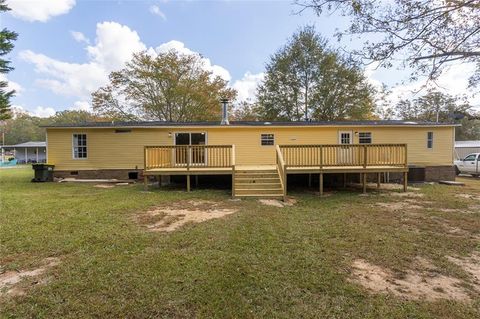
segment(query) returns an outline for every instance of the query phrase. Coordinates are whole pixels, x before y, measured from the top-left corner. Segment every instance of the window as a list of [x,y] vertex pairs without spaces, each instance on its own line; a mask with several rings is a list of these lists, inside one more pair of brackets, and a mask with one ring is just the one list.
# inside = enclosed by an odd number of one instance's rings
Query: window
[[432,149],[433,147],[433,132],[427,132],[427,148]]
[[86,134],[73,134],[73,157],[74,159],[78,159],[87,158],[87,138]]
[[463,161],[475,161],[476,157],[476,155],[472,154],[473,155],[469,155],[463,159],[465,160]]
[[274,145],[274,134],[261,134],[261,145],[264,146]]
[[371,132],[360,132],[359,135],[359,144],[371,144],[372,142],[372,136]]

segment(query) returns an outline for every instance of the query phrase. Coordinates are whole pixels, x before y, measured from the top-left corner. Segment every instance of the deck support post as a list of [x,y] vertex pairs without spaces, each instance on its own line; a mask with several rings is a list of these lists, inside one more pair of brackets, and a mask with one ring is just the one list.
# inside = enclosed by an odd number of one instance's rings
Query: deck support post
[[404,172],[403,185],[403,191],[406,192],[407,192],[408,175],[408,172]]
[[148,191],[148,176],[146,175],[144,175],[144,191]]
[[323,196],[323,173],[320,173],[319,176],[319,195],[322,196]]
[[199,181],[198,175],[195,175],[195,187],[197,187],[198,189]]
[[367,177],[367,174],[365,173],[362,174],[363,192],[365,195],[366,191],[367,182],[366,184]]
[[156,177],[157,177],[158,184],[158,188],[161,188],[161,175],[157,175]]
[[312,174],[308,174],[308,187],[311,188],[312,184]]
[[187,188],[187,192],[190,192],[191,188],[190,181],[190,175],[186,175]]
[[377,174],[377,189],[381,188],[380,187],[381,181],[381,174],[379,171]]
[[344,173],[343,176],[343,188],[345,189],[347,185],[347,173]]

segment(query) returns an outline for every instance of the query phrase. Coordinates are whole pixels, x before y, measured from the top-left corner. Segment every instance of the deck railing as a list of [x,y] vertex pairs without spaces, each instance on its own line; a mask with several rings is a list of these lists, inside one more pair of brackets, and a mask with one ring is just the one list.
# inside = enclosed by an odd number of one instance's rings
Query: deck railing
[[333,167],[346,166],[361,167],[365,168],[375,166],[390,166],[407,167],[407,148],[406,144],[347,144],[349,145],[338,144],[326,145],[280,145],[279,148],[285,162],[285,166],[292,167],[309,167],[314,166],[322,168],[325,167]]
[[146,170],[162,168],[185,168],[188,170],[191,168],[233,168],[235,161],[234,149],[232,145],[162,145],[160,146],[145,146],[144,151],[144,166]]
[[285,163],[282,152],[279,146],[280,145],[276,145],[276,161],[278,174],[280,178],[281,188],[282,186],[283,192],[283,199],[286,200],[286,182],[287,176],[285,168]]

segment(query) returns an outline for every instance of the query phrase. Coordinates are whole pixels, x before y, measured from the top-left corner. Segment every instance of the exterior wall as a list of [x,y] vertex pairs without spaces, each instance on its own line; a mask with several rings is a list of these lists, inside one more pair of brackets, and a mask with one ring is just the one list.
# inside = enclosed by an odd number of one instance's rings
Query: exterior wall
[[[227,145],[236,144],[236,165],[242,165],[275,164],[275,146],[262,146],[260,142],[260,134],[265,133],[271,133],[275,135],[275,144],[337,144],[339,131],[352,131],[354,139],[353,143],[358,143],[358,136],[355,132],[372,132],[372,143],[408,143],[408,160],[410,165],[423,166],[453,166],[453,127],[298,127],[263,127],[224,127],[186,128],[132,128],[130,133],[115,133],[115,129],[111,128],[83,129],[48,129],[48,162],[54,164],[56,170],[88,170],[111,169],[125,169],[130,170],[143,169],[143,146],[148,145],[173,145],[175,132],[207,132],[207,144],[214,145]],[[73,133],[86,133],[87,137],[88,159],[72,159],[72,137]],[[434,132],[433,149],[427,149],[427,135],[429,131]]]

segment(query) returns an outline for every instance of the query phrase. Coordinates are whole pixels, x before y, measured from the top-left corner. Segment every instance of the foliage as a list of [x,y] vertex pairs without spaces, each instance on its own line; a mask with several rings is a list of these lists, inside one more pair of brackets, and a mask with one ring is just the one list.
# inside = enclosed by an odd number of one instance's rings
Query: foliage
[[254,103],[245,101],[239,103],[235,106],[231,115],[231,119],[233,120],[240,121],[253,121],[262,120],[261,111],[262,111],[258,103]]
[[402,119],[407,120],[411,120],[435,122],[454,122],[462,125],[456,128],[456,140],[480,139],[480,121],[478,121],[478,115],[470,104],[466,100],[436,91],[432,90],[423,95],[413,100],[401,100],[397,103],[396,108],[397,116]]
[[347,30],[338,33],[339,38],[347,34],[354,35],[365,35],[367,39],[364,44],[363,50],[357,53],[363,58],[370,60],[379,61],[381,66],[392,67],[394,59],[398,57],[404,61],[404,66],[409,66],[413,69],[412,78],[425,74],[430,79],[436,79],[448,65],[458,62],[471,62],[477,65],[476,72],[470,79],[470,85],[477,85],[480,81],[480,53],[479,49],[480,33],[480,2],[476,0],[441,0],[437,1],[411,0],[384,1],[372,0],[298,0],[296,2],[304,10],[308,8],[313,9],[317,14],[338,12],[351,18],[351,25]]
[[227,82],[217,76],[213,76],[212,72],[205,70],[202,58],[195,54],[184,54],[172,50],[165,53],[159,53],[154,56],[146,52],[136,53],[123,70],[110,73],[110,84],[101,88],[92,94],[94,110],[100,115],[118,119],[133,120],[143,119],[148,120],[185,121],[210,120],[219,120],[221,111],[218,101],[222,98],[234,99],[236,92],[227,87]]
[[44,125],[59,124],[68,124],[106,120],[105,118],[101,118],[87,111],[66,110],[58,112],[54,115],[48,118],[41,118],[29,115],[28,113],[22,112],[16,112],[13,117],[3,122],[2,130],[5,134],[5,144],[10,145],[31,141],[45,141],[45,129],[40,126]]
[[267,66],[265,79],[258,88],[257,96],[263,119],[270,120],[299,121],[307,119],[318,120],[363,119],[371,117],[373,109],[373,89],[368,83],[360,69],[350,63],[338,53],[327,47],[327,42],[318,35],[313,27],[308,26],[295,33],[285,46],[273,54]]
[[[14,96],[15,90],[7,90],[8,82],[0,79],[0,120],[4,120],[11,117],[10,106],[10,99]],[[0,57],[2,57],[10,52],[14,48],[13,43],[17,38],[18,34],[9,30],[5,28],[0,31]],[[12,70],[14,68],[10,65],[11,61],[0,58],[0,74],[5,74]],[[10,10],[6,4],[4,0],[0,0],[0,13]]]

